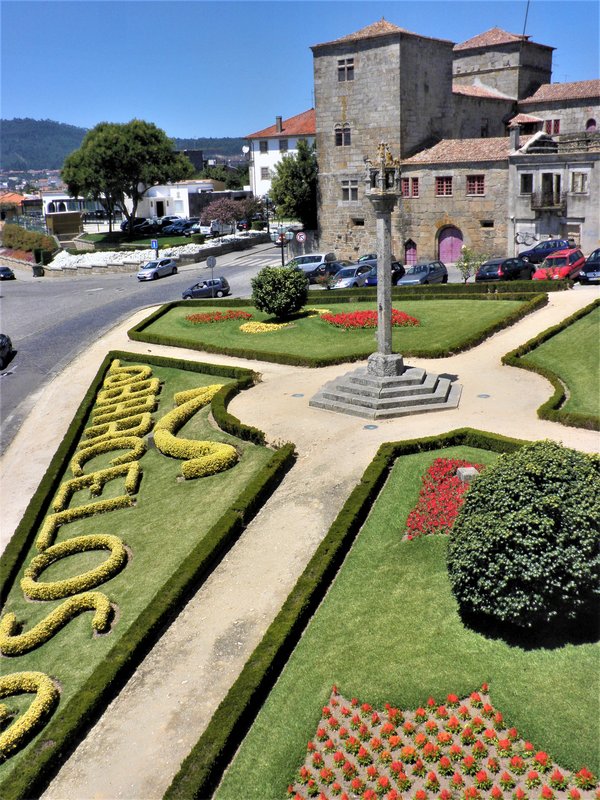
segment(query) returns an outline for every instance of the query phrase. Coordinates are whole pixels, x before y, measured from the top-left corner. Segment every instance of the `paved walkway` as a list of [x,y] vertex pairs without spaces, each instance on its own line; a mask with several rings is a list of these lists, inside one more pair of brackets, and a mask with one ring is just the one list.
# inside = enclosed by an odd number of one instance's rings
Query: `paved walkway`
[[6,540],[11,535],[107,349],[116,349],[178,356],[215,363],[242,363],[262,373],[263,382],[236,397],[230,408],[240,419],[265,431],[270,441],[295,441],[299,455],[297,463],[227,556],[149,654],[43,795],[46,800],[75,800],[100,799],[151,800],[161,798],[170,781],[263,634],[358,479],[382,442],[423,436],[468,426],[521,438],[559,440],[569,446],[591,452],[599,450],[599,434],[536,419],[536,410],[551,392],[548,382],[534,374],[500,365],[501,355],[566,317],[599,295],[594,287],[552,294],[548,305],[468,353],[441,360],[409,359],[410,365],[421,366],[435,373],[457,374],[463,390],[459,409],[379,422],[375,429],[365,429],[366,421],[308,407],[308,401],[323,384],[345,369],[342,365],[316,370],[239,360],[127,341],[126,330],[149,312],[141,312],[105,336],[41,393],[31,414],[0,463],[0,485],[19,494],[11,497],[3,523]]

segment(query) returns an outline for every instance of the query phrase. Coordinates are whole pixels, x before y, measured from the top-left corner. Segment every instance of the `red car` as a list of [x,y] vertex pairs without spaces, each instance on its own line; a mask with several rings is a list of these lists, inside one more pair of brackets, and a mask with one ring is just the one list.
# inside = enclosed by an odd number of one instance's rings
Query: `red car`
[[570,248],[558,251],[548,256],[542,263],[533,275],[533,280],[562,279],[576,279],[578,276],[585,262],[585,258],[580,249]]

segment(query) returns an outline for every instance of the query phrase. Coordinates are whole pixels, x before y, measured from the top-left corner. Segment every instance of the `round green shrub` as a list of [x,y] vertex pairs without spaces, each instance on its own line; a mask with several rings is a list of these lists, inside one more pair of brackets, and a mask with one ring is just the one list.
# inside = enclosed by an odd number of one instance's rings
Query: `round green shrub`
[[502,456],[474,481],[466,495],[449,540],[448,569],[452,590],[463,612],[521,629],[550,624],[560,625],[591,614],[600,594],[600,473],[598,459],[549,441],[544,441],[525,446],[515,453]]
[[284,267],[265,267],[251,280],[252,290],[252,301],[256,308],[279,319],[284,319],[289,317],[300,310],[306,302],[308,290],[308,280],[301,270]]

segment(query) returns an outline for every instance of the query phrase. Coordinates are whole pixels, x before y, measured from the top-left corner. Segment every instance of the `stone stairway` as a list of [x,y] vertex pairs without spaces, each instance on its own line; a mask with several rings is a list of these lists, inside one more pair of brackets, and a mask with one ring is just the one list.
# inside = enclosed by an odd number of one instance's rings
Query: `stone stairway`
[[381,377],[368,373],[367,368],[360,368],[339,377],[325,384],[309,402],[309,406],[371,419],[383,419],[449,409],[458,407],[462,387],[448,378],[428,373],[423,369],[407,367],[401,375],[386,377]]

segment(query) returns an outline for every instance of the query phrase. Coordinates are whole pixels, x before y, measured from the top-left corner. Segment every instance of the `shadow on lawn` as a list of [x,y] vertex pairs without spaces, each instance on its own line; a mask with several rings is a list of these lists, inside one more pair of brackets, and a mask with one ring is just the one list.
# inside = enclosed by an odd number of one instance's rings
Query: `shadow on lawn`
[[492,618],[473,614],[461,608],[459,612],[460,619],[466,627],[486,638],[495,640],[499,639],[512,647],[518,647],[526,651],[541,649],[555,650],[569,644],[574,645],[591,644],[600,640],[600,617],[597,613],[591,612],[574,620],[549,623],[545,627],[535,626],[528,628],[522,628],[512,625],[500,623]]

